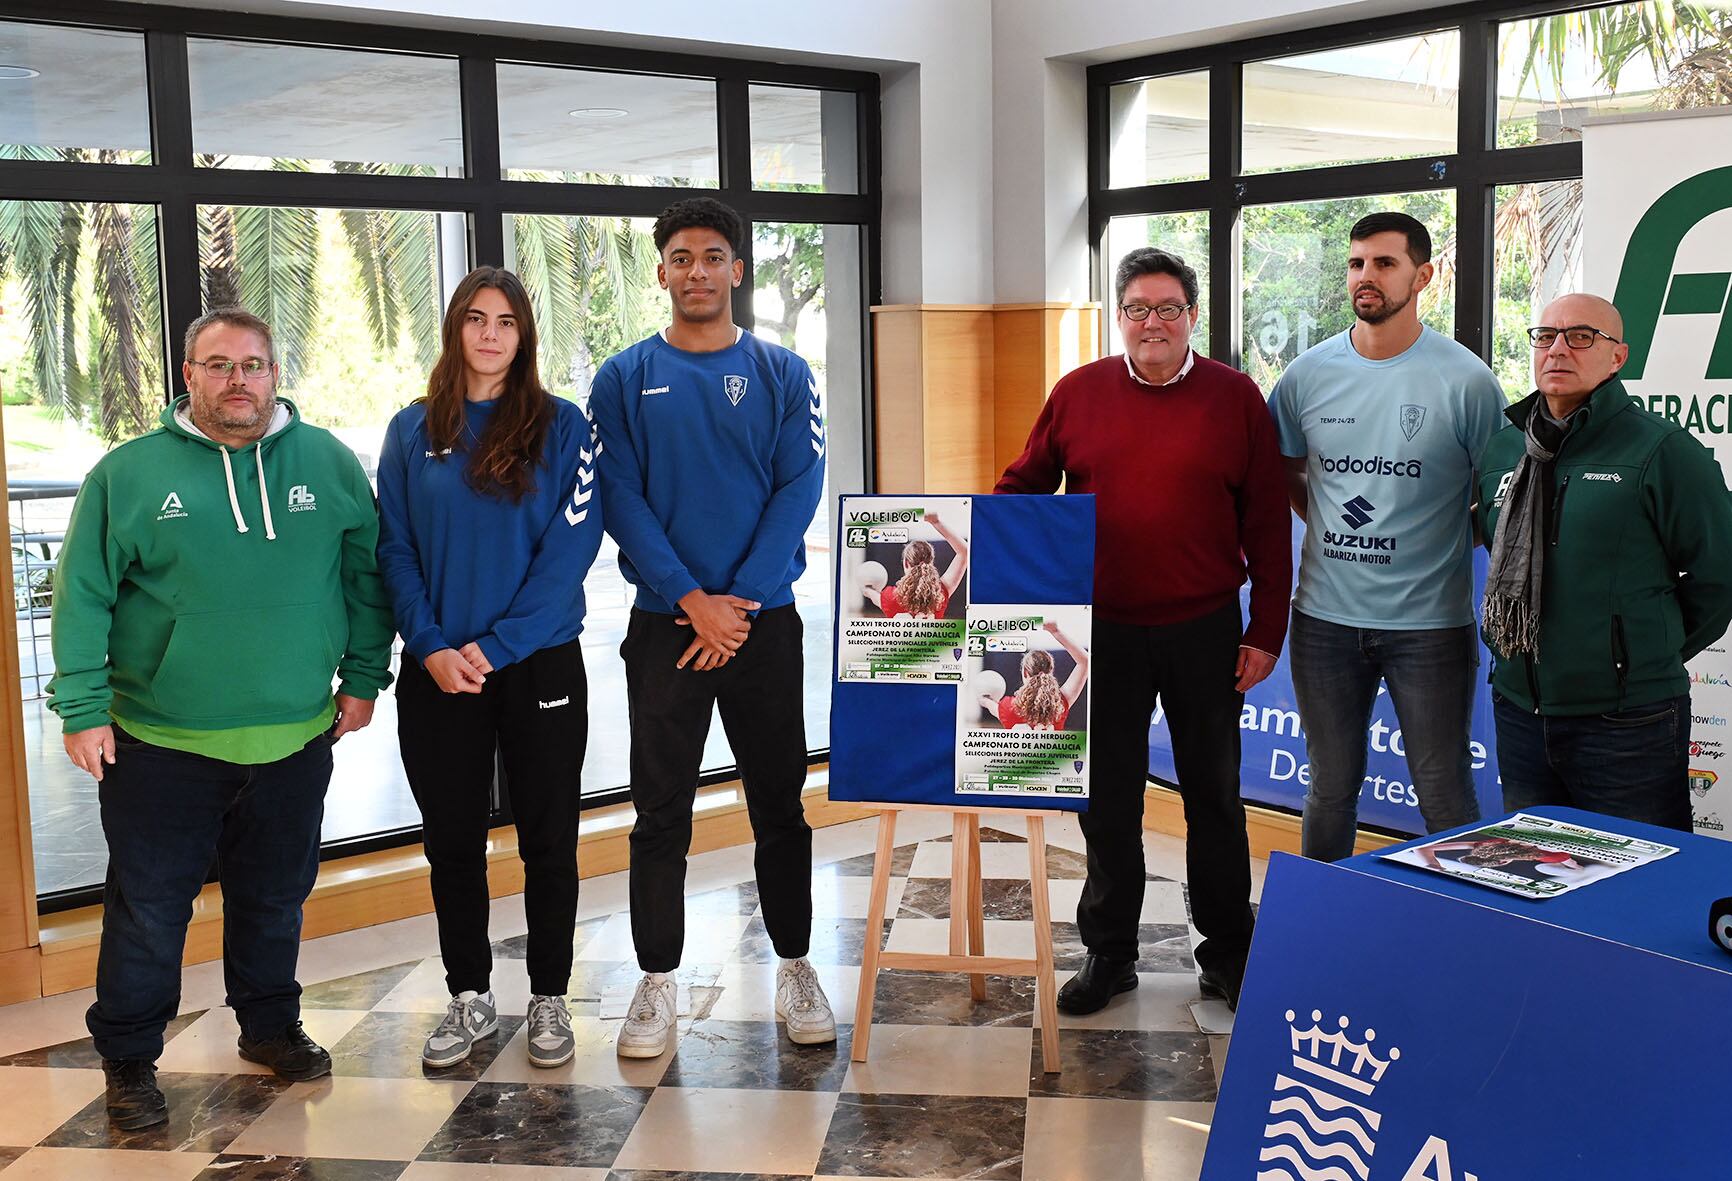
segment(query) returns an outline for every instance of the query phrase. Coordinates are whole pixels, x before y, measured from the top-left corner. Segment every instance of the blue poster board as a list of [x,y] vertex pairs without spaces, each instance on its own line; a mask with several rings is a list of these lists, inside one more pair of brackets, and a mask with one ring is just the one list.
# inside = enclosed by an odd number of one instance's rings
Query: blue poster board
[[[1300,811],[1311,771],[1285,650],[1271,675],[1247,694],[1241,717],[1241,788],[1244,799]],[[1359,822],[1400,833],[1419,834],[1425,831],[1402,752],[1400,726],[1386,690],[1380,685],[1367,735],[1368,757],[1359,810]],[[1482,815],[1495,815],[1504,811],[1495,758],[1495,727],[1489,682],[1490,656],[1481,646],[1480,676],[1470,730],[1473,777]],[[1150,774],[1169,784],[1176,782],[1170,736],[1158,709],[1150,728]],[[1474,603],[1482,602],[1487,556],[1482,548],[1475,553]],[[1292,563],[1297,571],[1304,535],[1304,524],[1295,522]],[[1249,587],[1241,590],[1242,609],[1249,614]]]
[[1732,890],[1732,847],[1716,840],[1561,808],[1537,808],[1536,813],[1680,847],[1677,854],[1549,900],[1530,901],[1366,854],[1331,866],[1277,853],[1272,859],[1202,1174],[1203,1181],[1275,1181],[1327,1177],[1337,1181],[1516,1181],[1560,1177],[1581,1181],[1724,1179],[1732,1173],[1722,1131],[1732,1068],[1732,956],[1708,942],[1708,906]]
[[[829,795],[832,799],[871,803],[913,803],[949,806],[1035,807],[1052,810],[1086,810],[1086,800],[1057,796],[1026,797],[962,795],[955,790],[958,686],[951,682],[872,683],[840,680],[833,648]],[[1021,604],[1087,605],[1092,602],[1095,534],[1094,497],[1087,495],[1056,496],[973,496],[968,599],[970,605]],[[834,520],[838,523],[837,552],[841,552],[849,502],[867,498],[842,496]],[[840,618],[840,577],[834,607]]]

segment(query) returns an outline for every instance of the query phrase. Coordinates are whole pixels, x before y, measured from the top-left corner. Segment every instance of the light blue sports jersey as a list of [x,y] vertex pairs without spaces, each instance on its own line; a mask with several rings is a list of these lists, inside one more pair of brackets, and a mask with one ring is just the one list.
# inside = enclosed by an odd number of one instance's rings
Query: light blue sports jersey
[[1452,339],[1423,327],[1419,339],[1398,357],[1368,361],[1353,348],[1348,331],[1325,340],[1298,357],[1279,379],[1269,399],[1284,456],[1307,458],[1308,513],[1294,605],[1306,615],[1347,626],[1408,631],[1473,623],[1470,500],[1475,466],[1490,437],[1503,425],[1506,399],[1495,377],[1479,357]]

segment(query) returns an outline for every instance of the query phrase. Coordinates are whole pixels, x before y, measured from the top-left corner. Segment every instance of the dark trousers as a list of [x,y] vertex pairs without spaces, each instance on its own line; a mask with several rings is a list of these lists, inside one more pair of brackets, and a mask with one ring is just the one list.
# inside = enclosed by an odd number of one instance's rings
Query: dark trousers
[[645,972],[671,972],[680,965],[684,936],[684,887],[696,787],[713,708],[718,710],[738,767],[755,840],[755,866],[766,930],[779,956],[793,958],[807,955],[811,923],[811,834],[800,799],[807,772],[803,716],[802,623],[793,605],[761,611],[740,651],[722,668],[701,672],[675,665],[695,634],[670,616],[633,609],[621,653],[626,666],[631,735],[631,793],[637,817],[631,836],[630,897],[632,932],[640,966]]
[[1625,710],[1584,716],[1540,716],[1521,709],[1498,697],[1494,698],[1498,759],[1505,808],[1514,811],[1551,803],[1685,831],[1693,830],[1693,812],[1688,780],[1691,712],[1687,695]]
[[215,861],[222,889],[224,931],[223,964],[227,998],[246,1037],[272,1038],[299,1017],[301,989],[295,979],[303,906],[316,878],[324,797],[332,771],[331,741],[317,736],[298,752],[266,765],[239,765],[139,742],[116,727],[117,751],[99,786],[100,813],[109,853],[95,1002],[87,1012],[87,1025],[102,1058],[155,1060],[162,1052],[164,1028],[179,1008],[182,955],[193,903]]
[[1186,857],[1192,919],[1203,939],[1195,954],[1200,968],[1236,978],[1242,974],[1252,934],[1251,881],[1245,810],[1240,795],[1240,712],[1243,698],[1235,689],[1235,668],[1242,632],[1237,602],[1199,619],[1163,626],[1128,626],[1096,618],[1093,625],[1091,735],[1092,755],[1090,808],[1079,818],[1087,843],[1087,878],[1076,916],[1081,937],[1089,952],[1118,961],[1138,959],[1138,930],[1145,883],[1143,828],[1150,719],[1159,695],[1168,727],[1187,826]]
[[490,673],[480,694],[446,694],[414,658],[404,658],[397,688],[400,745],[407,778],[423,817],[423,834],[447,986],[452,994],[488,991],[492,966],[486,850],[496,749],[503,764],[506,790],[525,870],[524,903],[527,921],[527,964],[531,993],[562,996],[567,991],[572,962],[578,892],[577,853],[580,777],[587,739],[587,685],[580,643],[576,638]]

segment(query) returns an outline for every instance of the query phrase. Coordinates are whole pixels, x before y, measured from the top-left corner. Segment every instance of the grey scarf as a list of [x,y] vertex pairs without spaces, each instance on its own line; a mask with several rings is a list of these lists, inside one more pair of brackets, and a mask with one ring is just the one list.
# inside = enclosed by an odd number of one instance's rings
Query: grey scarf
[[[1525,425],[1525,452],[1513,472],[1491,546],[1482,617],[1484,637],[1491,648],[1506,658],[1522,653],[1538,657],[1543,562],[1544,465],[1553,463],[1566,430],[1548,419],[1544,402],[1537,398]],[[1542,434],[1551,445],[1540,442]]]

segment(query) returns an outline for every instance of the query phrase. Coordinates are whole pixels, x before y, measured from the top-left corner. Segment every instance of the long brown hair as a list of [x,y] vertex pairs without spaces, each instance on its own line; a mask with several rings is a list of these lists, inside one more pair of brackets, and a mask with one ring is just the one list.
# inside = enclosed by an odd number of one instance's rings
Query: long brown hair
[[902,552],[905,573],[895,586],[897,597],[912,615],[936,615],[943,592],[942,581],[936,570],[934,547],[927,541],[917,540],[906,543]]
[[1014,698],[1017,711],[1033,726],[1050,726],[1056,729],[1061,712],[1065,709],[1065,700],[1060,686],[1054,674],[1055,664],[1051,654],[1041,649],[1026,652],[1021,662],[1021,671],[1024,679]]
[[[540,381],[537,363],[537,337],[530,300],[520,278],[504,268],[486,265],[475,268],[457,285],[444,316],[441,331],[441,353],[432,370],[425,397],[427,434],[434,453],[468,452],[465,480],[475,491],[507,495],[515,503],[535,491],[534,471],[539,463],[553,415],[552,396]],[[468,440],[465,415],[466,369],[462,340],[464,320],[476,293],[484,288],[495,288],[505,297],[518,323],[518,350],[505,377],[498,404],[479,440]]]

